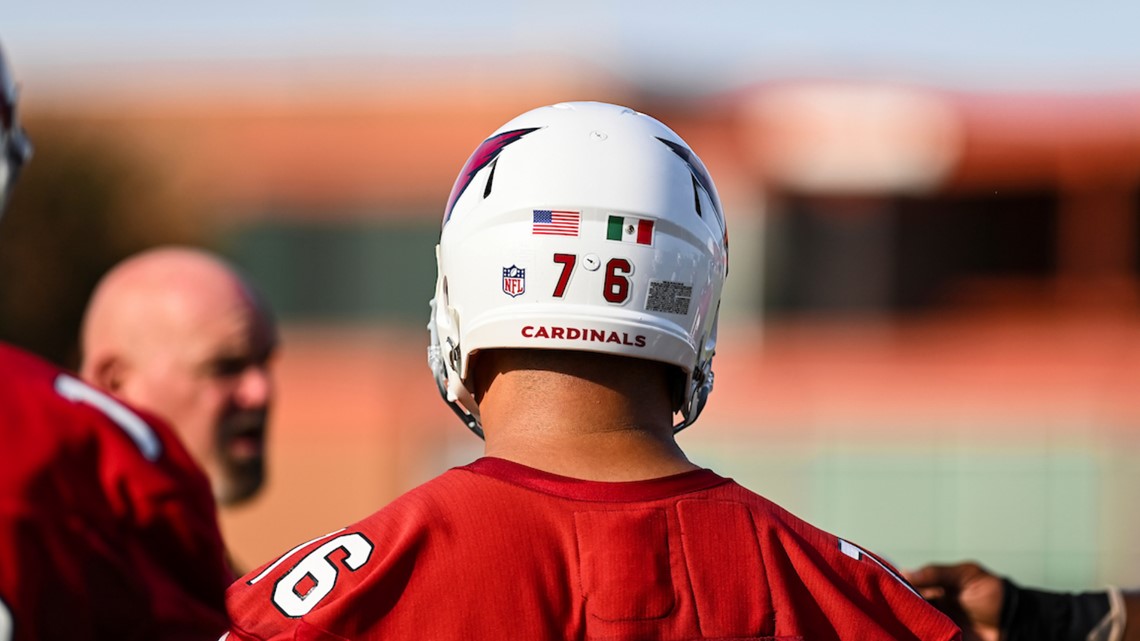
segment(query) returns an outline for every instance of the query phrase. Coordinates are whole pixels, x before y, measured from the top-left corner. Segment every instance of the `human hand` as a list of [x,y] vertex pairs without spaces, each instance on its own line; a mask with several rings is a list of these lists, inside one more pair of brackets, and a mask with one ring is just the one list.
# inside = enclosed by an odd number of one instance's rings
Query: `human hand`
[[947,615],[963,630],[963,641],[998,641],[1000,637],[1000,620],[1003,602],[1003,580],[975,562],[965,562],[951,565],[932,564],[912,571],[903,571],[904,575],[926,599]]

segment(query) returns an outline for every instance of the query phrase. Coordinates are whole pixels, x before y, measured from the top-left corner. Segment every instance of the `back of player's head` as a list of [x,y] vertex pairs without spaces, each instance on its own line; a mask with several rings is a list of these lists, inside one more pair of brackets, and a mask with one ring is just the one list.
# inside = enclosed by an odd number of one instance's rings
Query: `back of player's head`
[[695,421],[711,389],[719,302],[727,267],[727,241],[723,212],[713,183],[701,160],[677,134],[654,118],[617,105],[577,101],[530,110],[505,124],[479,145],[460,172],[446,207],[438,252],[438,279],[429,328],[433,337],[428,359],[445,399],[475,433],[482,433],[470,384],[471,357],[482,349],[511,348],[587,351],[651,360],[675,366],[686,378],[678,430]]
[[1,216],[9,193],[22,167],[31,156],[31,146],[18,120],[17,103],[17,94],[15,82],[2,47],[0,47],[0,214]]

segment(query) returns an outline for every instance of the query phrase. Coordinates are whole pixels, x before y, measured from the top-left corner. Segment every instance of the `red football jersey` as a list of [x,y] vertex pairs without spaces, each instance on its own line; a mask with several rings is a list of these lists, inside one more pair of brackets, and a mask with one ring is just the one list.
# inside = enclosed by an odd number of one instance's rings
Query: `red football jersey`
[[352,526],[301,545],[236,582],[226,595],[233,623],[229,641],[377,639],[658,639],[781,639],[885,641],[945,641],[961,638],[957,627],[914,592],[889,566],[849,543],[810,526],[769,501],[706,469],[649,481],[613,483],[583,481],[557,476],[499,459],[485,458],[449,471]]
[[229,579],[213,499],[207,480],[171,430],[49,364],[0,343],[0,439],[5,455],[0,470],[0,639],[216,639],[228,624],[224,607],[224,591]]

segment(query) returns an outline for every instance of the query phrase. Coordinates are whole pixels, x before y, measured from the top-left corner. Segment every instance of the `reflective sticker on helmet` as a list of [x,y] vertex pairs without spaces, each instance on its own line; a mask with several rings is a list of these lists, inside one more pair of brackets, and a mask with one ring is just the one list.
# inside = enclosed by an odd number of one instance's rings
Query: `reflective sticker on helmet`
[[645,308],[648,311],[684,315],[689,315],[693,287],[684,283],[659,280],[650,280]]
[[513,266],[503,268],[502,283],[502,291],[513,298],[525,293],[525,269],[512,265]]
[[629,300],[631,293],[631,282],[628,276],[634,272],[633,264],[626,258],[612,258],[607,264],[603,290],[603,298],[608,302],[614,304],[624,304]]
[[607,240],[618,241],[643,245],[652,245],[654,233],[654,220],[647,219],[609,215],[607,226]]
[[547,235],[570,236],[575,237],[579,235],[580,213],[576,211],[565,211],[544,209],[540,210],[533,211],[532,235]]
[[553,261],[562,265],[560,275],[553,292],[553,297],[558,298],[564,297],[567,286],[573,274],[574,267],[577,261],[577,256],[573,254],[555,253],[553,256]]

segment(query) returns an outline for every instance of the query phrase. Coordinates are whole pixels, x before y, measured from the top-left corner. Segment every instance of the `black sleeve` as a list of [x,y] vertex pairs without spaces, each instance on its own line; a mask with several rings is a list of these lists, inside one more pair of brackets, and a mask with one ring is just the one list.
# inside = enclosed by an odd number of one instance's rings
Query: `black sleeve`
[[1085,641],[1090,631],[1094,629],[1110,611],[1110,601],[1107,592],[1061,593],[1021,588],[1008,579],[1003,579],[1003,603],[1001,615],[1001,625],[1002,639],[1009,641]]

